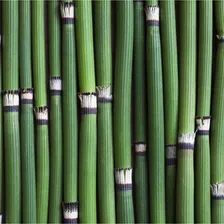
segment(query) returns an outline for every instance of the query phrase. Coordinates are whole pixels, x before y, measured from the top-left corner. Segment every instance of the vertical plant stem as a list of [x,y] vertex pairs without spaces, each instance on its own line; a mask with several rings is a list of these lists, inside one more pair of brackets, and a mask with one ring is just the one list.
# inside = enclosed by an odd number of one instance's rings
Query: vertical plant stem
[[72,1],[66,2],[66,1],[61,2],[62,32],[62,68],[63,90],[63,158],[64,163],[63,166],[64,168],[63,173],[64,177],[63,178],[64,187],[63,192],[63,200],[64,222],[66,222],[66,218],[65,213],[70,210],[73,215],[74,221],[77,221],[78,215],[78,206],[77,202],[78,198],[78,140],[77,126],[78,124],[77,115],[77,100],[76,77],[76,66],[75,45],[74,10],[74,6]]
[[134,176],[135,198],[135,215],[137,223],[149,223],[149,212],[148,177],[148,172],[147,174],[148,167],[147,163],[146,142],[146,122],[147,124],[146,115],[146,88],[145,82],[146,78],[145,61],[145,34],[144,1],[135,1],[134,4],[134,57],[133,55],[134,63],[133,61],[134,71],[133,73],[134,77],[134,108],[134,134],[135,156]]
[[115,165],[116,185],[126,186],[126,180],[130,178],[129,183],[131,187],[120,190],[117,187],[116,202],[116,208],[117,222],[132,223],[134,222],[134,213],[132,193],[132,185],[131,140],[131,113],[130,109],[131,105],[131,92],[132,64],[134,33],[134,5],[133,1],[116,1],[116,39],[115,62],[115,73],[114,96],[114,143]]
[[148,108],[149,133],[149,171],[150,183],[149,187],[150,197],[150,212],[151,222],[156,223],[165,223],[165,175],[164,146],[164,138],[163,95],[162,68],[160,36],[159,25],[159,7],[157,1],[148,1],[146,8],[147,32],[147,43],[146,47],[147,57],[147,78],[148,100]]
[[27,0],[28,1],[19,1],[19,16],[20,22],[19,37],[19,41],[20,77],[21,99],[20,129],[21,135],[21,148],[22,188],[22,221],[26,223],[36,223],[36,188],[35,169],[34,132],[33,102],[32,75],[31,52],[31,1]]
[[113,150],[112,108],[112,59],[111,36],[111,0],[107,1],[94,1],[94,16],[95,52],[96,74],[98,98],[97,132],[97,162],[98,182],[97,180],[98,194],[98,218],[100,223],[116,223],[115,204],[114,175]]
[[177,161],[177,183],[176,206],[176,222],[183,223],[194,223],[194,157],[193,159],[194,151],[194,141],[195,137],[194,130],[195,125],[194,124],[196,101],[195,103],[196,97],[196,1],[181,1],[179,4],[179,44],[179,87],[180,91],[179,104],[179,131]]
[[81,102],[81,121],[80,126],[79,149],[79,195],[80,207],[79,220],[83,223],[97,223],[96,184],[96,174],[97,140],[96,142],[97,135],[96,120],[97,106],[95,90],[95,78],[94,57],[93,38],[92,15],[92,2],[87,0],[76,1],[77,25],[76,33],[77,47],[78,71],[80,93],[79,97]]
[[36,169],[37,167],[36,175],[36,179],[37,187],[36,185],[37,208],[37,223],[47,223],[48,219],[48,211],[49,189],[49,154],[48,119],[47,99],[46,88],[46,78],[45,45],[44,20],[44,0],[32,0],[32,49],[33,71],[33,78],[34,88],[35,100],[36,134]]
[[4,124],[4,142],[7,143],[4,147],[5,151],[5,203],[5,223],[20,223],[21,219],[21,198],[20,161],[20,143],[19,120],[19,90],[18,92],[19,84],[19,78],[18,55],[19,26],[18,22],[19,18],[19,4],[17,0],[13,1],[6,1],[2,2],[2,27],[4,43],[3,58],[3,87],[4,91],[3,96]]

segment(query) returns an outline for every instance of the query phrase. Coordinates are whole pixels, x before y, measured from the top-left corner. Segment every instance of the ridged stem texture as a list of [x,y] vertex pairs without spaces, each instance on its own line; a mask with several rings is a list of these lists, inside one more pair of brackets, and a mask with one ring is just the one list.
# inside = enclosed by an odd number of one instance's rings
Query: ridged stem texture
[[[36,190],[35,167],[35,153],[34,148],[35,144],[34,139],[34,128],[33,105],[32,73],[31,50],[31,1],[28,0],[19,2],[19,19],[20,23],[19,36],[19,54],[20,64],[19,69],[20,75],[21,103],[20,123],[21,139],[21,154],[22,182],[22,221],[25,223],[36,223]],[[32,96],[30,100],[23,99],[24,94],[31,94]]]
[[[62,190],[62,131],[62,116],[61,93],[60,87],[61,85],[61,35],[60,37],[61,29],[60,24],[59,1],[55,0],[53,1],[48,1],[48,33],[49,55],[49,71],[50,101],[50,165],[50,182],[49,201],[48,222],[53,223],[61,223],[61,212]],[[57,83],[60,86],[57,89]]]
[[[46,74],[45,53],[45,49],[44,8],[44,0],[35,0],[31,2],[32,8],[32,41],[33,79],[34,87],[36,122],[36,179],[37,187],[36,185],[37,208],[37,223],[47,223],[48,219],[48,211],[49,189],[49,148],[48,125],[48,110],[45,108],[47,104],[46,83]],[[39,116],[44,114],[46,119],[42,120]]]
[[183,1],[179,2],[179,59],[179,95],[179,135],[185,135],[183,146],[179,145],[177,156],[177,179],[176,210],[176,222],[181,223],[194,223],[194,157],[193,159],[194,151],[194,147],[188,147],[188,133],[194,140],[195,114],[195,110],[196,104],[195,100],[196,96],[196,0],[191,1]]
[[[80,222],[85,223],[97,223],[96,183],[96,170],[97,166],[96,162],[97,156],[97,144],[96,140],[97,136],[96,119],[96,111],[93,113],[90,112],[86,113],[82,113],[80,126],[79,147],[79,200],[80,204],[79,209],[79,218]],[[94,58],[93,37],[92,14],[92,2],[87,0],[76,1],[76,27],[77,53],[79,85],[81,94],[80,99],[84,100],[85,97],[89,98],[94,99],[94,95],[91,93],[95,92],[95,77]],[[89,111],[89,106],[86,108],[81,108]],[[83,95],[87,93],[90,95]]]
[[[134,48],[133,65],[134,67],[133,76],[134,84],[133,82],[134,92],[134,141],[135,147],[140,147],[139,144],[143,144],[144,148],[146,145],[146,126],[147,122],[146,117],[146,84],[145,53],[145,21],[144,2],[138,1],[134,1]],[[147,155],[145,152],[141,153],[135,152],[134,175],[134,187],[135,215],[137,223],[149,223],[149,206],[148,183],[148,174]]]
[[[199,18],[198,43],[198,66],[197,89],[197,116],[201,116],[202,122],[204,122],[204,116],[210,116],[211,91],[212,71],[212,57],[213,35],[213,9],[211,0],[208,1],[204,1],[200,1],[198,5]],[[210,178],[210,150],[209,135],[201,135],[199,130],[196,138],[195,157],[195,221],[198,223],[211,223],[211,211]]]
[[[149,126],[148,135],[148,139],[149,143],[148,148],[149,154],[149,176],[150,182],[149,186],[150,198],[150,217],[152,223],[165,223],[165,177],[164,142],[164,125],[163,90],[162,69],[161,46],[160,39],[159,22],[157,19],[157,24],[155,24],[149,20],[146,28],[147,32],[146,37],[147,37],[146,42],[147,75],[148,113],[148,128]],[[158,2],[154,1],[147,1],[146,12],[146,19],[148,14],[158,14]]]
[[[111,0],[107,1],[94,1],[94,39],[96,72],[96,81],[98,88],[98,95],[97,134],[97,161],[98,179],[97,183],[98,189],[98,211],[98,221],[101,223],[116,223],[115,200],[114,177],[113,141],[112,122],[112,74],[112,59],[111,36]],[[103,94],[106,90],[108,94]]]
[[[224,24],[223,20],[224,2],[220,1],[216,1],[214,4],[214,9],[216,30],[216,34],[218,38],[217,50],[216,55],[215,72],[213,80],[214,84],[213,88],[212,111],[211,139],[211,184],[221,184],[224,180],[224,172],[223,174],[224,165],[223,161],[224,157],[224,149],[223,151],[224,139],[223,137],[224,133],[224,121],[223,117],[224,109],[224,66],[223,62],[224,58],[224,44],[223,40],[224,36]],[[223,211],[224,207],[224,201],[223,197],[212,196],[212,223],[224,223],[224,215]],[[224,195],[223,189],[220,193],[220,194]]]
[[[175,204],[176,196],[175,198],[176,190],[176,158],[170,158],[169,153],[169,147],[173,147],[174,150],[176,150],[177,137],[178,119],[178,68],[177,51],[176,28],[176,23],[175,0],[166,0],[160,2],[161,22],[161,35],[163,66],[163,71],[164,107],[164,116],[165,134],[166,156],[167,154],[166,161],[166,220],[169,224],[175,222]],[[171,161],[174,160],[173,164]]]
[[[7,144],[4,145],[5,173],[5,223],[19,223],[21,220],[21,183],[20,176],[21,178],[20,165],[20,143],[19,120],[19,113],[18,106],[16,106],[16,110],[14,110],[10,107],[4,107],[4,140]],[[4,35],[3,65],[3,89],[6,91],[3,96],[4,98],[12,97],[13,104],[15,103],[14,98],[18,98],[19,78],[18,56],[19,48],[19,42],[18,44],[19,36],[19,2],[15,0],[16,1],[6,1],[2,2],[2,31]]]
[[[133,51],[134,29],[134,5],[133,1],[116,1],[116,39],[115,62],[115,68],[114,99],[114,140],[115,168],[132,168],[131,157],[131,110],[130,112],[131,104],[131,91],[132,69],[132,61]],[[116,200],[117,222],[126,222],[130,223],[134,222],[132,190],[121,192],[117,192],[116,196]]]

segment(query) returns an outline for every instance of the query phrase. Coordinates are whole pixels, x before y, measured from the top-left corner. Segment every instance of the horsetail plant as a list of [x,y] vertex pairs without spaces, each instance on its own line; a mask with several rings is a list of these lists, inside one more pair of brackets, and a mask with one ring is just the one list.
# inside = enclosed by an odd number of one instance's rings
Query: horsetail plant
[[97,223],[96,184],[96,170],[97,144],[96,140],[97,136],[96,122],[97,106],[97,100],[95,90],[95,78],[94,57],[93,38],[92,15],[92,2],[87,0],[76,1],[76,14],[77,12],[76,21],[76,29],[77,51],[79,82],[80,91],[79,96],[81,104],[81,121],[80,126],[79,149],[79,199],[80,203],[79,205],[80,209],[79,220],[83,223]]
[[73,219],[73,222],[77,222],[78,216],[78,205],[77,201],[78,197],[78,189],[77,185],[78,185],[77,179],[78,175],[78,150],[77,117],[77,101],[76,78],[76,66],[75,45],[74,10],[74,5],[72,1],[63,1],[61,4],[62,39],[62,67],[63,89],[63,149],[64,165],[63,175],[64,173],[63,181],[64,185],[63,202],[63,209],[64,223],[69,219]]
[[5,160],[5,222],[10,223],[20,223],[21,219],[21,205],[20,207],[21,199],[21,185],[20,158],[20,143],[19,120],[19,75],[18,58],[19,42],[18,44],[19,36],[19,25],[18,21],[19,17],[19,2],[15,0],[16,1],[6,1],[2,2],[2,30],[4,34],[3,66],[3,100],[4,122],[4,142],[8,143],[4,145],[5,153],[4,152]]
[[49,76],[50,98],[50,153],[50,181],[49,202],[48,221],[51,223],[61,223],[61,212],[62,190],[62,129],[61,94],[62,90],[61,77],[61,56],[60,23],[59,4],[58,0],[53,1],[48,1],[48,26],[49,34],[48,32],[49,48]]
[[150,199],[150,212],[151,222],[161,223],[165,223],[165,176],[164,169],[165,171],[164,150],[164,132],[163,97],[162,67],[161,54],[160,38],[159,23],[159,7],[157,1],[148,1],[146,6],[147,40],[146,50],[147,54],[146,58],[147,60],[147,78],[148,100],[148,118],[150,130],[149,131],[149,171],[150,183],[149,187]]
[[223,174],[224,166],[223,160],[224,158],[224,149],[223,151],[224,139],[223,137],[224,133],[224,121],[223,117],[224,109],[224,103],[223,99],[224,95],[223,89],[224,85],[224,66],[223,62],[224,58],[224,23],[223,19],[224,5],[224,1],[215,1],[214,4],[215,19],[217,39],[218,39],[216,58],[214,81],[212,108],[212,114],[211,137],[211,187],[212,203],[211,210],[212,214],[211,223],[224,223],[224,215],[223,211],[224,207],[224,172]]
[[131,140],[131,110],[130,112],[131,104],[131,91],[132,69],[132,60],[133,52],[134,30],[134,4],[132,0],[130,1],[116,1],[116,39],[115,62],[115,73],[114,96],[114,142],[115,168],[116,192],[116,212],[117,222],[122,223],[134,223],[134,214],[132,190],[132,185]]
[[36,191],[35,168],[35,162],[34,139],[34,127],[33,104],[32,74],[31,53],[31,1],[19,1],[19,19],[20,23],[19,36],[19,54],[20,64],[19,68],[20,76],[21,102],[20,122],[21,140],[21,155],[22,181],[22,221],[26,223],[36,223]]
[[146,99],[145,95],[146,95],[145,75],[146,71],[145,66],[145,32],[144,9],[144,1],[135,1],[134,4],[134,60],[133,64],[134,68],[133,75],[134,75],[133,79],[135,84],[134,93],[135,100],[134,101],[134,139],[135,157],[134,174],[135,198],[135,214],[137,223],[149,223],[149,212],[148,183],[148,176],[147,172],[148,168],[147,164],[146,143]]
[[33,78],[35,98],[35,104],[36,132],[36,192],[37,204],[36,209],[37,215],[37,223],[47,223],[48,219],[48,209],[49,187],[49,151],[48,128],[48,113],[47,102],[46,85],[45,50],[45,44],[44,21],[44,0],[35,0],[31,2],[32,6],[32,49],[33,71]]
[[177,50],[176,31],[175,4],[175,0],[171,0],[167,1],[160,1],[161,11],[161,36],[163,64],[164,98],[164,113],[165,137],[166,171],[166,221],[169,223],[175,223],[175,210],[176,178],[176,147],[177,139],[178,117],[178,71]]
[[197,89],[197,112],[196,123],[198,128],[197,133],[195,149],[195,161],[194,159],[195,167],[195,221],[198,223],[211,223],[211,214],[210,191],[210,145],[209,141],[210,117],[211,84],[212,78],[212,57],[213,35],[213,17],[212,13],[213,9],[211,0],[205,0],[203,1],[199,1],[198,5],[199,9],[199,31],[198,33],[199,37],[198,48],[198,66]]
[[113,151],[112,126],[112,59],[111,36],[111,1],[94,1],[94,9],[95,45],[96,80],[97,82],[98,102],[97,109],[98,107],[97,124],[98,125],[97,132],[97,167],[98,179],[97,184],[99,194],[98,195],[98,218],[100,223],[116,223],[115,204],[114,175]]
[[196,0],[186,1],[188,0],[179,2],[179,16],[180,14],[179,23],[179,59],[179,95],[180,93],[179,102],[179,135],[178,140],[177,163],[177,182],[176,189],[177,187],[176,202],[176,222],[181,223],[194,223],[194,148],[194,142],[195,138],[194,127],[196,100]]

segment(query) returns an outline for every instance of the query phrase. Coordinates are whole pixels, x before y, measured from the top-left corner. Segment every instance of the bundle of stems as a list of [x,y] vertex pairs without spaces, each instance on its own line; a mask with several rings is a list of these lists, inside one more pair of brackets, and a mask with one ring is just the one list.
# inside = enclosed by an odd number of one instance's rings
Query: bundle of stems
[[37,219],[37,223],[47,223],[48,217],[48,207],[49,185],[49,151],[48,128],[48,111],[47,104],[46,83],[45,44],[44,21],[44,0],[34,0],[31,2],[32,6],[32,46],[33,74],[33,78],[35,98],[35,107],[36,129],[36,199],[37,207],[36,205]]
[[32,73],[31,54],[31,1],[28,0],[19,2],[19,19],[20,23],[19,36],[19,54],[20,64],[19,68],[20,76],[21,102],[20,124],[21,138],[21,155],[22,181],[22,221],[26,223],[36,223],[36,190],[35,167],[35,162],[34,139],[34,128],[33,105]]
[[164,98],[164,108],[165,142],[166,164],[166,221],[169,223],[175,223],[175,209],[176,179],[176,147],[177,139],[178,117],[178,67],[177,52],[176,29],[176,24],[175,1],[173,0],[166,0],[161,2],[161,36],[163,64]]
[[130,109],[131,105],[131,92],[132,64],[134,33],[134,4],[132,0],[130,1],[116,1],[116,39],[115,62],[114,106],[114,143],[115,165],[115,178],[117,187],[116,200],[116,212],[117,222],[122,223],[134,223],[134,213],[132,193],[132,179],[131,146],[131,121],[130,123],[131,113]]
[[79,150],[79,195],[80,207],[79,220],[83,223],[97,223],[96,184],[96,175],[97,141],[96,115],[97,111],[97,102],[95,90],[95,78],[94,57],[93,38],[92,15],[92,2],[88,0],[76,1],[76,14],[77,12],[76,29],[77,51],[79,82],[80,92],[79,96],[81,103],[81,120],[80,127]]
[[74,5],[72,1],[62,1],[61,5],[62,39],[62,62],[63,94],[63,162],[64,160],[63,168],[63,181],[64,185],[63,194],[63,205],[64,223],[67,218],[66,216],[68,210],[73,215],[74,222],[78,217],[78,206],[77,202],[78,198],[78,184],[77,180],[78,176],[78,141],[77,124],[78,126],[77,117],[77,100],[76,77],[76,66],[75,43],[74,13]]
[[146,100],[145,93],[146,95],[145,74],[145,34],[144,1],[135,1],[134,4],[134,54],[133,56],[134,60],[133,64],[134,68],[133,75],[134,73],[134,98],[135,96],[134,105],[134,131],[135,161],[134,170],[135,202],[135,215],[137,223],[149,223],[149,212],[148,183],[148,176],[147,172],[148,168],[147,164],[146,143]]
[[113,148],[112,119],[112,59],[111,36],[111,0],[106,1],[94,1],[94,23],[95,53],[96,75],[96,79],[98,96],[97,135],[97,170],[98,175],[97,186],[99,194],[98,195],[98,221],[101,223],[116,223],[115,204],[114,175]]
[[195,103],[196,93],[196,0],[188,1],[187,0],[179,2],[179,42],[179,87],[180,91],[179,104],[179,134],[178,141],[177,164],[177,182],[176,189],[177,187],[176,202],[176,222],[181,223],[194,223],[194,157],[193,159],[194,151],[194,141],[195,137],[194,130],[195,109],[196,105]]
[[16,1],[6,1],[2,2],[2,30],[4,34],[3,68],[3,90],[4,88],[3,97],[4,123],[4,142],[7,142],[4,147],[5,151],[4,156],[5,154],[5,223],[20,223],[21,219],[21,182],[20,178],[21,174],[20,169],[20,143],[19,120],[19,75],[18,58],[19,42],[18,44],[19,36],[19,2],[15,0]]
[[148,108],[149,133],[149,176],[151,184],[149,185],[150,199],[150,212],[151,222],[161,223],[165,222],[165,170],[164,151],[164,128],[163,93],[162,70],[161,46],[160,42],[159,19],[159,8],[157,0],[153,1],[147,1],[146,12],[147,34],[146,56],[147,60],[147,78],[148,100]]
[[212,205],[212,216],[211,221],[214,223],[224,223],[224,215],[223,211],[224,207],[224,175],[223,173],[224,165],[223,161],[224,157],[224,149],[223,151],[224,139],[223,137],[224,133],[224,121],[223,117],[224,109],[224,103],[223,99],[224,95],[224,66],[223,62],[224,58],[224,23],[223,18],[224,4],[223,0],[214,2],[216,32],[218,40],[216,56],[216,62],[215,69],[213,94],[212,107],[212,114],[211,137],[211,183]]
[[62,125],[61,90],[61,44],[60,35],[61,29],[60,25],[59,2],[58,0],[54,0],[52,1],[48,1],[48,26],[49,60],[49,76],[50,98],[50,183],[49,202],[48,221],[51,223],[61,223],[61,212],[62,190]]
[[197,89],[197,114],[196,121],[198,128],[196,140],[195,151],[195,218],[196,223],[211,223],[210,182],[210,145],[209,141],[210,111],[211,89],[212,73],[212,56],[213,34],[213,21],[212,4],[213,4],[211,0],[204,0],[199,2],[198,7],[199,5],[199,25],[198,40],[199,38],[198,47],[198,66]]

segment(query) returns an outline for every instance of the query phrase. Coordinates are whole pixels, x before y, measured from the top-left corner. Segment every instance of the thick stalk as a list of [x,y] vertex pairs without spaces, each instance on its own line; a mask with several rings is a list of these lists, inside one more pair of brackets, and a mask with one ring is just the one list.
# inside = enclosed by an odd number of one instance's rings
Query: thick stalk
[[18,1],[3,1],[2,4],[2,31],[4,35],[3,68],[3,87],[4,91],[3,98],[4,120],[4,142],[7,142],[4,147],[5,153],[4,152],[5,160],[5,222],[10,223],[19,223],[21,216],[21,185],[20,174],[21,176],[20,167],[20,143],[19,120],[19,90],[18,92],[19,84],[19,74],[18,59],[19,42],[18,44],[19,36],[19,22],[18,24],[19,16],[19,5]]
[[[115,62],[115,73],[114,96],[114,146],[115,164],[115,168],[119,169],[120,168],[123,173],[122,175],[126,176],[126,171],[131,170],[132,165],[131,160],[131,113],[130,109],[131,105],[131,90],[132,68],[132,60],[133,52],[134,30],[134,5],[133,1],[116,1],[116,39]],[[132,193],[132,188],[124,191],[125,197],[121,194],[117,188],[116,201],[117,222],[127,222],[129,223],[134,222],[134,213]],[[122,180],[118,178],[116,181],[117,185],[121,182],[123,185]],[[130,171],[130,176],[133,173]],[[132,176],[131,177],[130,177],[132,182]]]
[[145,66],[145,27],[144,6],[144,2],[140,1],[134,1],[134,49],[133,64],[134,72],[133,70],[134,80],[134,127],[135,161],[134,171],[135,201],[135,215],[137,223],[149,223],[149,211],[148,182],[147,165],[146,142],[146,87],[145,78],[146,73]]
[[97,153],[96,149],[97,145],[96,138],[97,131],[96,126],[96,120],[97,106],[95,90],[95,76],[93,42],[92,12],[92,2],[87,0],[76,1],[77,25],[76,39],[77,41],[77,50],[78,68],[80,93],[81,109],[80,137],[79,146],[80,150],[79,157],[79,191],[80,211],[79,216],[80,222],[87,223],[97,223],[96,184],[96,161]]
[[158,2],[154,1],[155,2],[147,2],[146,10],[147,30],[147,43],[146,48],[147,56],[146,54],[147,62],[147,78],[148,100],[148,108],[149,134],[149,174],[150,182],[153,184],[149,184],[150,200],[150,212],[151,222],[156,223],[165,223],[165,178],[164,143],[164,130],[163,91],[162,72],[161,49],[160,39],[159,22],[159,11]]
[[48,110],[46,106],[47,104],[46,84],[45,51],[45,44],[44,21],[44,0],[35,0],[31,2],[32,6],[32,50],[33,70],[35,102],[36,132],[36,181],[37,185],[36,187],[37,209],[37,223],[47,223],[48,219],[48,211],[49,189],[49,151],[48,128]]
[[222,212],[224,207],[224,177],[223,173],[224,165],[223,161],[224,157],[224,152],[223,148],[224,140],[223,136],[224,126],[224,121],[223,117],[224,109],[224,87],[224,66],[223,62],[224,58],[224,25],[223,18],[224,2],[218,1],[214,3],[216,27],[216,32],[218,40],[216,56],[215,72],[214,79],[213,95],[212,106],[212,115],[211,138],[211,183],[212,205],[212,223],[220,223],[224,222],[224,213]]
[[211,87],[212,75],[212,57],[213,35],[213,16],[212,1],[210,0],[208,1],[200,1],[198,5],[199,7],[199,31],[198,33],[199,37],[198,48],[198,66],[197,89],[197,115],[201,117],[196,117],[196,120],[198,127],[196,142],[195,159],[195,221],[198,223],[211,223],[211,213],[210,180],[210,148],[209,137],[210,117],[208,117],[210,114]]
[[164,77],[163,75],[164,87],[164,102],[165,136],[165,146],[166,156],[166,220],[169,224],[175,222],[175,204],[176,196],[175,198],[176,190],[176,147],[177,139],[178,117],[178,69],[177,52],[176,29],[176,24],[175,1],[173,0],[166,0],[161,2],[161,37],[162,49],[163,65],[163,69]]
[[112,114],[112,95],[111,91],[112,79],[112,59],[111,36],[111,1],[94,1],[94,16],[95,52],[96,74],[98,97],[97,132],[97,153],[98,187],[98,191],[101,192],[98,196],[98,218],[100,223],[116,223],[115,204],[114,175],[113,150]]
[[62,190],[62,127],[61,88],[61,56],[60,25],[59,2],[58,0],[48,1],[48,26],[49,34],[48,32],[49,48],[49,70],[50,104],[50,153],[50,181],[49,202],[48,221],[51,223],[61,223],[61,212]]
[[183,223],[194,223],[194,160],[193,156],[194,150],[194,142],[195,136],[194,132],[195,122],[194,124],[196,101],[195,103],[196,93],[196,1],[192,1],[181,1],[179,4],[179,16],[180,14],[179,23],[180,27],[179,38],[179,87],[180,91],[179,102],[179,131],[177,161],[177,183],[176,206],[176,222]]

